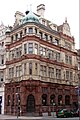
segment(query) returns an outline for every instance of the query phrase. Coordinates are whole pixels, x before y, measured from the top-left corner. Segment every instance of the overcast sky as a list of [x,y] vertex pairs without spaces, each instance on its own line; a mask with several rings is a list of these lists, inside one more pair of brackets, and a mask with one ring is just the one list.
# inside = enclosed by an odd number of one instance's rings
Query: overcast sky
[[80,48],[79,47],[79,0],[1,0],[0,3],[0,21],[2,21],[4,25],[11,25],[11,27],[14,23],[14,15],[16,11],[19,11],[25,14],[25,11],[30,9],[30,4],[32,4],[32,11],[35,12],[36,12],[36,9],[39,4],[45,4],[45,9],[46,7],[45,14],[45,18],[46,18],[56,24],[59,25],[63,24],[64,20],[65,22],[65,17],[67,17],[67,20],[70,26],[71,30],[71,33],[73,37],[74,35],[76,45],[76,49]]

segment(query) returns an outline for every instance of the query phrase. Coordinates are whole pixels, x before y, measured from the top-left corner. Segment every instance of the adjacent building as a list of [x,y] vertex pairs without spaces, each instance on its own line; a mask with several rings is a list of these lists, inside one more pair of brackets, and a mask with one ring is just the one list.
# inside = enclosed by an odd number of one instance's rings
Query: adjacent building
[[77,53],[75,49],[75,40],[73,36],[71,34],[70,27],[68,23],[66,18],[63,24],[59,26],[44,18],[45,6],[44,4],[40,4],[37,8],[37,14],[33,13],[32,10],[28,11],[26,11],[26,15],[25,16],[20,12],[17,11],[15,15],[15,23],[11,31],[6,32],[7,37],[6,42],[7,42],[6,47],[6,73],[5,94],[5,114],[11,114],[15,115],[18,113],[22,115],[26,115],[29,113],[34,113],[41,115],[46,112],[51,116],[51,112],[56,110],[60,108],[63,108],[72,109],[77,107],[77,95],[74,87],[78,85],[77,72],[78,72],[77,63]]
[[[77,50],[77,62],[79,63],[77,65],[78,65],[78,86],[77,87],[79,91],[79,93],[78,93],[80,97],[80,49]],[[80,101],[80,98],[79,98],[79,101]],[[79,103],[80,103],[80,102]]]
[[7,29],[6,25],[5,27],[3,23],[1,23],[0,28],[0,114],[4,114],[4,95],[5,81],[5,76],[6,66],[5,61],[6,63],[6,50],[5,47],[6,49],[5,43],[6,45],[6,37],[5,33]]

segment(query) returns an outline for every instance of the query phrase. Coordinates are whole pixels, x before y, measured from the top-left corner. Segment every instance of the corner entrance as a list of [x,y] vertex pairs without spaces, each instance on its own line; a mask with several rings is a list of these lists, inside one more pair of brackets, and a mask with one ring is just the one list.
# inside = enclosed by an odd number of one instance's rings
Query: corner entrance
[[35,112],[35,99],[33,95],[31,93],[27,98],[27,112]]

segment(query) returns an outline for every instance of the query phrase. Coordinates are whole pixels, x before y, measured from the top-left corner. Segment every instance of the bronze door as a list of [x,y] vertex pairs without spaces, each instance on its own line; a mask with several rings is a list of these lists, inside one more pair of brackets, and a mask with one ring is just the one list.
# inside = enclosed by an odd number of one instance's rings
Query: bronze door
[[27,112],[34,112],[35,110],[35,99],[33,95],[29,95],[27,98]]

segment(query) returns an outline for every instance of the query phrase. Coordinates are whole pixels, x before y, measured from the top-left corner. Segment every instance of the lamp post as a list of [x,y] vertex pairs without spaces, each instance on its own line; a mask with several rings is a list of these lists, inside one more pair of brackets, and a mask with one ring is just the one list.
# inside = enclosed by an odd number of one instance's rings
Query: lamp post
[[80,71],[78,76],[79,78],[78,91],[78,102],[79,114],[79,120],[80,120]]
[[18,118],[18,104],[19,106],[18,101],[18,93],[16,93],[16,97],[17,109],[17,120]]
[[55,102],[53,100],[52,98],[52,100],[53,110],[53,118],[55,116],[54,112],[55,110],[54,105],[55,107]]

